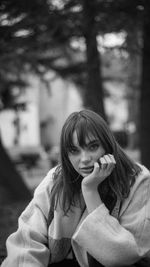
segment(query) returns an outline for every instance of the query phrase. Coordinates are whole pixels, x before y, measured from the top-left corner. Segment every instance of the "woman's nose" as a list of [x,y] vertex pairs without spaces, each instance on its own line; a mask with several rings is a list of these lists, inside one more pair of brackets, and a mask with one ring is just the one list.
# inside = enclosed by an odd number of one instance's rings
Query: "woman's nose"
[[81,156],[81,161],[84,162],[88,162],[92,159],[91,158],[90,154],[85,151],[82,151]]

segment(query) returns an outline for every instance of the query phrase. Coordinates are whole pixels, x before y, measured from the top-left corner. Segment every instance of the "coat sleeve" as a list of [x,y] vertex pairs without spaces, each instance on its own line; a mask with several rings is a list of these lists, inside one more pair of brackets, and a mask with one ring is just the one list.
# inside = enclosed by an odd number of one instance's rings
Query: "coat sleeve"
[[6,259],[5,259],[0,267],[47,267],[49,259],[50,253],[48,248],[47,235],[47,221],[48,213],[50,206],[50,202],[49,198],[50,194],[50,189],[52,185],[52,177],[53,169],[52,169],[37,188],[35,191],[33,199],[31,201],[19,218],[18,223],[18,227],[17,231],[9,236],[6,243],[7,251],[7,255]]
[[148,211],[150,211],[150,175],[141,175],[136,184],[132,190],[130,195],[123,205],[120,214],[119,220],[110,215],[108,210],[104,204],[102,204],[86,217],[76,231],[73,237],[73,244],[75,253],[80,254],[79,252],[83,248],[92,256],[98,261],[105,266],[128,266],[136,262],[143,257],[150,256],[150,215]]

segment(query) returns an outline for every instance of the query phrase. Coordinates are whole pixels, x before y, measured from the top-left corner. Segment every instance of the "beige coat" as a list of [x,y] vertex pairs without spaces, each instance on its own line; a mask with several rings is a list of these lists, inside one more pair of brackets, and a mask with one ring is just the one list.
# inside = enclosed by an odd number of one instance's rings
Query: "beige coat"
[[54,218],[49,226],[47,225],[48,215],[50,208],[50,191],[53,183],[52,176],[54,168],[49,172],[35,191],[33,199],[19,218],[19,223],[18,230],[10,236],[7,241],[7,249],[8,255],[0,267],[47,267],[49,263],[60,261],[65,258],[72,257],[71,247],[79,263],[83,267],[88,267],[87,256],[88,252],[105,266],[121,266],[124,261],[127,266],[137,261],[142,257],[150,257],[150,172],[142,165],[142,172],[137,178],[135,183],[131,190],[129,197],[124,201],[119,214],[119,218],[117,218],[118,206],[116,205],[111,215],[103,203],[90,214],[78,207],[74,208],[67,216],[63,216],[62,210],[58,207],[54,214]]

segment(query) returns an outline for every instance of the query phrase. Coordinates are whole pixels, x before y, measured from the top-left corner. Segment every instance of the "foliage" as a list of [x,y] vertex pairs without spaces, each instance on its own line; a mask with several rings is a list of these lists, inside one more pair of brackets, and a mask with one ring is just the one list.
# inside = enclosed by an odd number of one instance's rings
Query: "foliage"
[[[122,31],[131,32],[134,27],[141,27],[144,1],[140,0],[133,1],[125,0],[105,0],[83,1],[75,0],[34,0],[30,1],[8,0],[1,0],[0,5],[0,32],[1,36],[0,45],[0,80],[1,78],[0,92],[4,104],[9,106],[11,102],[7,99],[12,99],[13,93],[12,89],[16,86],[22,89],[26,84],[23,78],[23,73],[29,71],[35,71],[40,77],[48,69],[54,70],[64,77],[68,77],[83,87],[85,86],[88,75],[88,69],[89,63],[87,59],[86,50],[89,41],[88,37],[89,33],[92,29],[96,38],[100,34],[104,34],[110,32],[118,32]],[[83,42],[83,46],[74,46],[75,41]],[[125,42],[123,49],[127,49]],[[88,18],[88,24],[86,22]]]

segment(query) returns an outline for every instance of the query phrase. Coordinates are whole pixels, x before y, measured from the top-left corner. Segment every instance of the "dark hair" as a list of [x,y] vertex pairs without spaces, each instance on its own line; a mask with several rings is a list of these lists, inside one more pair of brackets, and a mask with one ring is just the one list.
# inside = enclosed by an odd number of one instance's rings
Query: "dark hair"
[[[78,199],[80,204],[81,188],[81,183],[82,179],[77,179],[78,174],[73,167],[69,160],[68,155],[69,150],[73,145],[73,135],[74,131],[76,131],[79,144],[82,148],[85,144],[85,139],[91,134],[100,140],[103,147],[107,154],[113,154],[116,161],[116,164],[114,169],[110,176],[105,179],[100,186],[99,191],[104,202],[106,204],[106,198],[109,199],[118,197],[121,201],[122,200],[127,197],[130,191],[130,187],[133,185],[136,176],[141,170],[139,166],[127,156],[115,139],[114,135],[102,117],[96,113],[90,110],[84,110],[77,112],[73,112],[66,120],[62,129],[60,141],[60,157],[61,161],[60,165],[56,169],[54,176],[54,186],[52,191],[52,195],[53,201],[56,196],[55,203],[59,201],[65,213],[70,209],[72,205],[76,205]],[[61,202],[60,199],[61,194],[62,195]]]

